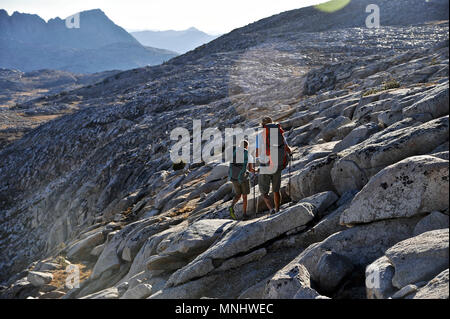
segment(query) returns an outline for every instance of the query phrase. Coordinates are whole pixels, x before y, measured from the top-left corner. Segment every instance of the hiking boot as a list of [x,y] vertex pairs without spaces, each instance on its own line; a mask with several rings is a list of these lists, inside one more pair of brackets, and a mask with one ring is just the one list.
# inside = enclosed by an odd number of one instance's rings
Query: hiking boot
[[229,209],[230,215],[233,220],[237,220],[237,218],[235,214],[233,206],[230,206]]
[[248,221],[250,219],[249,216],[245,215],[242,217],[242,221]]
[[276,214],[277,213],[275,209],[272,209],[269,214],[272,215]]

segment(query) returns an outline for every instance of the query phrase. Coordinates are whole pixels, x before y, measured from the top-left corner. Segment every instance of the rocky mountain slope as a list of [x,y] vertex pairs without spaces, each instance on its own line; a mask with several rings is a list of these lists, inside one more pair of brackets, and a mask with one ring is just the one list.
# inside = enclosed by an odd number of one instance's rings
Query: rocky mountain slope
[[219,37],[211,35],[192,27],[188,29],[180,31],[171,30],[163,31],[153,31],[149,30],[132,32],[129,33],[138,40],[142,45],[153,47],[162,48],[182,54],[194,49]]
[[117,69],[123,70],[150,65],[157,65],[177,55],[176,53],[166,50],[154,48],[148,49],[143,46],[122,28],[115,25],[100,9],[79,12],[79,28],[66,28],[66,21],[59,18],[51,19],[47,22],[36,15],[14,12],[10,17],[5,10],[0,10],[0,45],[2,49],[0,53],[0,68],[17,69],[27,72],[43,69],[55,69],[79,73],[92,73]]
[[[449,131],[448,18],[448,1],[375,1],[386,15],[379,30],[365,28],[365,5],[374,2],[360,0],[335,13],[316,12],[313,8],[296,10],[271,17],[235,31],[160,66],[125,71],[92,86],[49,97],[44,103],[20,105],[25,110],[41,112],[54,105],[63,108],[77,100],[82,109],[42,125],[0,151],[0,269],[3,298],[389,298],[448,298],[448,135]],[[283,205],[281,213],[269,217],[261,203],[250,221],[230,221],[227,211],[233,193],[227,178],[227,164],[191,164],[175,171],[169,157],[171,129],[181,126],[192,131],[192,120],[201,118],[203,128],[256,127],[261,116],[272,115],[282,125],[296,153],[290,170],[286,168],[282,185]],[[69,264],[80,266],[81,287],[71,289],[65,285],[65,267]],[[252,188],[248,211],[256,211]]]

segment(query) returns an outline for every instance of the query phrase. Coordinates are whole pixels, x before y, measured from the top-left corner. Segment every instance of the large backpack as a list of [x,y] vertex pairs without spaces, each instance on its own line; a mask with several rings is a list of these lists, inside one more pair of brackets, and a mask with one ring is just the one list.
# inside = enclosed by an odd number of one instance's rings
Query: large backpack
[[[269,124],[264,125],[266,140],[266,151],[267,155],[270,155],[270,148],[271,146],[279,148],[285,145],[283,134],[283,130],[281,128],[280,124],[271,123]],[[270,134],[270,130],[274,128],[276,128],[278,133],[276,139],[272,140],[271,141]]]
[[242,179],[246,177],[247,167],[247,163],[245,160],[245,154],[244,157],[244,162],[239,162],[237,158],[237,151],[236,147],[233,147],[233,158],[231,162],[230,161],[230,166],[229,171],[230,169],[229,175],[231,180],[234,181],[242,181]]
[[[264,125],[266,141],[265,140],[266,150],[266,155],[270,156],[270,147],[274,147],[278,148],[279,156],[279,162],[281,162],[281,168],[284,169],[286,168],[290,160],[290,156],[286,150],[287,146],[285,143],[284,134],[283,136],[284,131],[282,129],[280,124],[272,123]],[[270,136],[270,129],[277,128],[277,138],[272,140]],[[279,153],[282,152],[282,154]]]

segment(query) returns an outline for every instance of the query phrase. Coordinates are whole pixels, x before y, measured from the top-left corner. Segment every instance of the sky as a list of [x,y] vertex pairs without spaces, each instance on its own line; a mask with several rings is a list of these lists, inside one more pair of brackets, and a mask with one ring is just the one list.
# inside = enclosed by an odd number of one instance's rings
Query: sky
[[326,0],[69,0],[0,0],[0,8],[5,9],[10,15],[15,11],[37,14],[45,20],[57,17],[64,18],[78,12],[87,10],[100,8],[114,22],[128,31],[145,30],[183,30],[191,27],[195,27],[211,34],[222,34],[269,16],[285,11],[324,2]]

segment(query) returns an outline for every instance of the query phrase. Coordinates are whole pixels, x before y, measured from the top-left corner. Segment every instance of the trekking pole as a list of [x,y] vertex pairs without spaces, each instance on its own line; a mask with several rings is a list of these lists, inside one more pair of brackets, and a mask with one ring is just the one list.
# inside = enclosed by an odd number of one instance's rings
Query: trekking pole
[[291,160],[289,160],[289,170],[288,168],[289,173],[288,182],[289,196],[292,202],[291,184]]
[[258,212],[259,204],[259,198],[256,197],[256,186],[258,181],[257,172],[257,168],[259,161],[258,159],[255,160],[255,164],[254,171],[255,169],[254,178],[254,201],[257,203],[255,204],[254,202],[255,213],[255,218]]
[[[256,215],[258,213],[259,203],[259,198],[260,197],[256,198]],[[256,185],[255,188],[256,190]]]
[[292,150],[291,156],[289,160],[289,178],[288,182],[289,186],[289,196],[292,202],[291,184],[291,164],[294,159],[294,151]]
[[256,217],[257,211],[256,194],[256,172],[254,172],[253,175],[253,187],[254,185],[253,189],[254,201],[255,217]]

